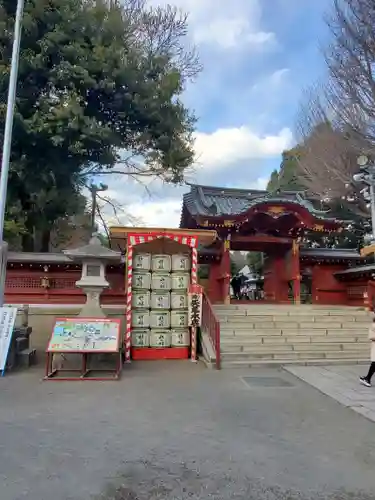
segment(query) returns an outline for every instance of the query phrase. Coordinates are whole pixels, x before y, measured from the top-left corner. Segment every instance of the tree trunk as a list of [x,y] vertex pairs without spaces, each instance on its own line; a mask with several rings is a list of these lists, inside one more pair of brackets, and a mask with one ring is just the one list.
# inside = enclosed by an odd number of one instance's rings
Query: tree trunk
[[35,250],[34,243],[34,239],[32,231],[31,233],[27,232],[27,233],[22,235],[22,251],[25,252],[34,252]]
[[40,251],[43,252],[48,252],[50,251],[50,247],[51,231],[50,229],[45,229],[47,230],[43,230],[41,234],[41,247]]

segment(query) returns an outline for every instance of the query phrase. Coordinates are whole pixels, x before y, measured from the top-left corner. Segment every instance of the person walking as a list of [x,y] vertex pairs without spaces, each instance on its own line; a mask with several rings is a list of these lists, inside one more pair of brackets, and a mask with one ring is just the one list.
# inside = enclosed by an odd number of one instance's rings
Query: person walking
[[371,325],[369,329],[369,339],[371,342],[371,362],[368,373],[365,377],[360,377],[360,383],[365,386],[367,387],[371,387],[371,380],[373,376],[375,373],[375,317],[373,318],[373,322]]

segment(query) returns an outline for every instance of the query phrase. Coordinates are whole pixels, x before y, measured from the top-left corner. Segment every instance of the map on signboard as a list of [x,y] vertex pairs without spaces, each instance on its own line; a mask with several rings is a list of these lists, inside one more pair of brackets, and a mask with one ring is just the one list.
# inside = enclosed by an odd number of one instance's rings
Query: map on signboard
[[56,320],[47,350],[49,352],[118,352],[120,343],[120,319],[92,318],[61,318]]

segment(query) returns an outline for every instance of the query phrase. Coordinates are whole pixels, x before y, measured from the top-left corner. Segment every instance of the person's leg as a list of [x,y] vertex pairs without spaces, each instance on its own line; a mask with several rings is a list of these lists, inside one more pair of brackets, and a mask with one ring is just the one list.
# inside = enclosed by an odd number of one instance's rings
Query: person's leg
[[366,377],[366,378],[370,383],[372,378],[375,373],[375,362],[372,362],[370,365],[369,371]]
[[375,362],[371,362],[368,373],[365,377],[360,377],[360,380],[361,384],[366,386],[367,387],[371,387],[371,381],[372,377],[375,373]]

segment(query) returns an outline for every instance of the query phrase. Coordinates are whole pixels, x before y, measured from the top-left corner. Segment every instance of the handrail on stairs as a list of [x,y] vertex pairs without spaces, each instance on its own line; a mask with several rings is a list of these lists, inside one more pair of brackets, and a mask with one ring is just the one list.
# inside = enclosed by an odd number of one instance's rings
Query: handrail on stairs
[[220,323],[216,316],[212,305],[206,293],[203,291],[202,316],[202,328],[208,335],[212,346],[215,352],[215,359],[216,357],[215,365],[216,369],[220,370]]

